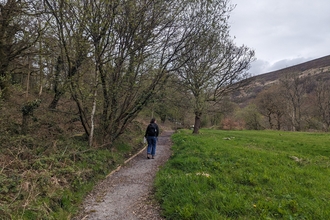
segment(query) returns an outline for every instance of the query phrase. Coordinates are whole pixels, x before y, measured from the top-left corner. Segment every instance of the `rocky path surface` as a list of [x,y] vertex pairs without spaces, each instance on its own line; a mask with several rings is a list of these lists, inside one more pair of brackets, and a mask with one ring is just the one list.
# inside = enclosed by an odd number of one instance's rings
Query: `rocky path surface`
[[72,219],[76,220],[118,220],[163,219],[160,215],[159,207],[153,198],[153,181],[156,173],[161,165],[163,165],[169,158],[171,154],[171,144],[170,137],[173,133],[173,131],[164,131],[158,139],[155,159],[147,159],[145,149],[143,150],[132,158],[122,167],[119,170],[108,175],[106,179],[100,182],[86,198],[83,203],[80,214]]

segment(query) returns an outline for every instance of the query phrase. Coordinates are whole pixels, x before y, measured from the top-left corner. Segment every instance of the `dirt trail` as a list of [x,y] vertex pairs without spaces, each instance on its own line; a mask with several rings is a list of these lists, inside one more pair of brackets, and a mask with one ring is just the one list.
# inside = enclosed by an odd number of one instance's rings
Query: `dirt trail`
[[153,193],[152,188],[154,177],[160,166],[164,164],[169,158],[171,154],[171,144],[170,137],[173,133],[173,131],[164,131],[158,139],[155,159],[147,159],[146,154],[146,150],[142,151],[134,157],[129,160],[126,164],[117,171],[111,174],[104,180],[100,182],[86,198],[82,206],[80,214],[72,219],[76,220],[116,220],[161,219],[158,205],[152,198]]

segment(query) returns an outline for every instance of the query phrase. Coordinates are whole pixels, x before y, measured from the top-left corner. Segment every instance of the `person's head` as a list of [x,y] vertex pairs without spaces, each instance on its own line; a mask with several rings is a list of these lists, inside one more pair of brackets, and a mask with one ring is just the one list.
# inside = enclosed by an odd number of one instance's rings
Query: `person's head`
[[150,122],[151,123],[155,123],[156,121],[155,117],[154,119],[153,117]]

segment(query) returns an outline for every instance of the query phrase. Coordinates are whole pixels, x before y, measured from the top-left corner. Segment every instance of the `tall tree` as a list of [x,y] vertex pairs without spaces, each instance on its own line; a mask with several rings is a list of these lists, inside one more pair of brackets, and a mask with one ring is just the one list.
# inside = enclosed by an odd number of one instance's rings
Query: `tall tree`
[[256,100],[256,104],[258,108],[259,113],[266,117],[269,124],[269,128],[271,129],[275,129],[280,130],[281,128],[282,122],[282,118],[285,112],[285,101],[282,95],[281,94],[281,89],[279,85],[275,85],[270,88],[261,92],[257,97]]
[[194,107],[195,117],[194,133],[198,133],[201,122],[201,117],[206,107],[206,103],[211,102],[216,102],[228,92],[239,87],[239,82],[248,77],[247,71],[251,62],[254,58],[254,52],[245,46],[236,46],[230,37],[228,21],[230,12],[233,10],[233,6],[229,4],[230,0],[197,0],[189,3],[185,12],[181,17],[186,26],[190,28],[193,36],[185,41],[185,48],[181,55],[181,60],[186,60],[185,64],[178,71],[183,86],[187,88],[193,94],[195,103]]
[[329,131],[330,125],[330,90],[329,83],[326,81],[318,81],[316,85],[316,103],[318,115],[321,120],[323,124],[323,127],[325,131]]
[[18,60],[28,56],[33,50],[31,49],[37,41],[41,33],[41,27],[38,22],[37,15],[40,13],[38,5],[35,1],[29,0],[9,0],[5,1],[0,1],[0,93],[4,97],[9,96],[10,79],[12,71],[14,71],[18,66]]
[[[79,14],[83,5],[84,1],[49,0],[45,0],[45,3],[47,10],[46,12],[50,15],[49,22],[56,31],[57,34],[56,39],[59,46],[59,52],[56,66],[55,77],[55,85],[59,85],[59,79],[62,85],[55,90],[55,95],[53,100],[49,107],[50,108],[55,108],[60,98],[65,92],[66,88],[70,89],[73,100],[75,100],[79,114],[80,120],[87,136],[90,134],[90,130],[89,117],[85,109],[84,100],[79,97],[82,92],[79,82],[79,74],[85,61],[88,62],[88,55],[90,50],[90,46],[88,43],[88,37],[85,31],[86,25],[86,13]],[[60,74],[64,76],[60,79]]]
[[280,86],[283,88],[281,96],[284,97],[286,105],[286,112],[290,119],[291,126],[291,130],[294,131],[300,131],[301,129],[303,113],[302,112],[302,107],[304,99],[304,95],[306,92],[306,88],[307,80],[308,79],[299,77],[299,74],[295,73],[293,73],[285,76],[284,78],[280,79]]
[[178,53],[182,48],[182,40],[189,36],[180,26],[178,22],[178,16],[184,8],[184,2],[155,0],[143,0],[141,1],[129,0],[118,5],[113,16],[109,17],[111,25],[105,36],[110,41],[103,59],[107,61],[103,63],[99,72],[102,91],[102,113],[101,115],[102,127],[101,131],[103,140],[107,140],[111,143],[115,139],[122,134],[127,126],[137,115],[159,90],[163,87],[171,73],[175,70],[180,63],[173,64],[178,57]]
[[123,1],[117,0],[79,1],[71,0],[67,1],[45,0],[59,33],[58,41],[61,46],[65,68],[70,84],[70,90],[73,98],[77,104],[81,121],[92,145],[94,129],[102,143],[112,143],[119,135],[123,133],[127,126],[150,100],[153,95],[160,89],[170,75],[181,62],[174,62],[183,48],[183,40],[191,35],[177,19],[184,9],[185,1],[179,1],[143,0],[139,1],[131,0]]

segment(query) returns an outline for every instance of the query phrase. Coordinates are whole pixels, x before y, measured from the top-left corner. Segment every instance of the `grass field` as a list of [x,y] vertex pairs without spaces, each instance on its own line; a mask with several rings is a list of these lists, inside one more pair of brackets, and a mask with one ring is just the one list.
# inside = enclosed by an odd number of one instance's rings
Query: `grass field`
[[312,219],[330,219],[330,134],[322,133],[285,132],[269,131],[235,131],[201,130],[201,135],[192,135],[190,131],[183,130],[173,135],[173,155],[166,165],[158,172],[155,182],[156,198],[160,201],[164,216],[168,219]]

